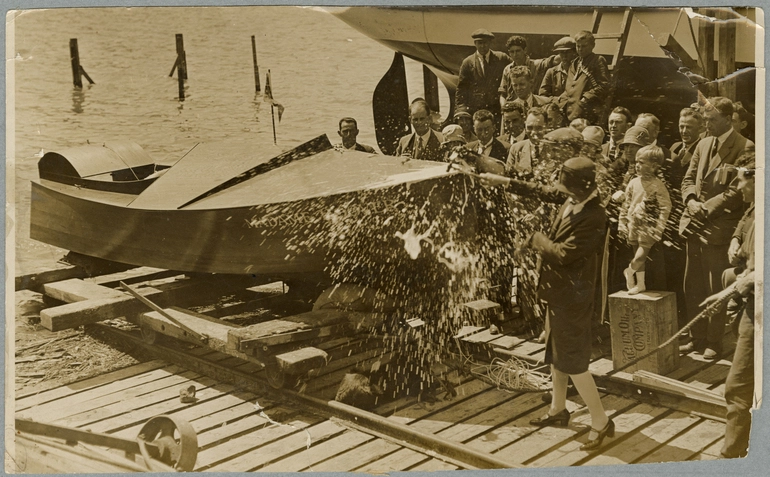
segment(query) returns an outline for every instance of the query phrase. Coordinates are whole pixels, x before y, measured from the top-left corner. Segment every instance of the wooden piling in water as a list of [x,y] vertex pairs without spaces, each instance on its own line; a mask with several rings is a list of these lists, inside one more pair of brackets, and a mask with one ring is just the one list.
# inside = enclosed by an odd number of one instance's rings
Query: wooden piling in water
[[173,76],[175,70],[177,71],[178,81],[179,100],[184,101],[185,97],[184,86],[184,82],[187,78],[186,57],[183,42],[183,34],[176,34],[176,47],[177,57],[175,62],[169,75],[169,77]]
[[261,90],[258,65],[257,56],[256,43],[254,34],[251,38],[253,58],[254,71],[255,83],[255,90],[258,94]]
[[73,83],[76,88],[82,88],[81,71],[77,39],[71,39],[69,44],[70,48]]

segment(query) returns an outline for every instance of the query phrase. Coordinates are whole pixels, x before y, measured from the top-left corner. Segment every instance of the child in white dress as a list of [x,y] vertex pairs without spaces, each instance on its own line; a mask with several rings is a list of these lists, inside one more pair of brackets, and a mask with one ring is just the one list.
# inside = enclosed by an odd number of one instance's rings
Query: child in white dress
[[650,250],[655,243],[660,241],[672,207],[670,197],[665,185],[656,175],[664,161],[664,152],[659,146],[645,146],[637,151],[635,169],[637,175],[628,183],[619,217],[619,233],[627,235],[628,242],[635,250],[635,254],[628,268],[624,270],[629,295],[637,294],[646,290],[645,281],[645,264]]

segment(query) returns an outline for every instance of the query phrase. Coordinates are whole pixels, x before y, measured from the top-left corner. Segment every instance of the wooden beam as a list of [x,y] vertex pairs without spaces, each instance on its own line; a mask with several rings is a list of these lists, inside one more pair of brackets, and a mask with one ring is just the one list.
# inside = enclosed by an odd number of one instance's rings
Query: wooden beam
[[736,21],[731,19],[734,17],[729,12],[724,9],[718,9],[716,17],[720,20],[717,23],[719,39],[718,50],[719,54],[718,63],[719,94],[734,101],[736,100],[736,78],[727,78],[736,71],[735,59],[736,57]]
[[300,375],[313,369],[322,367],[326,365],[328,360],[328,355],[325,351],[312,347],[307,347],[274,356],[280,369],[285,373],[291,375]]
[[[146,306],[131,296],[125,294],[120,297],[80,301],[42,310],[40,316],[42,326],[51,331],[59,331],[118,317],[124,317],[130,321],[134,319],[141,313],[147,310]],[[144,296],[158,300],[164,293],[160,290],[148,287],[139,290]]]
[[[331,309],[327,310],[318,310],[282,318],[241,328],[229,330],[227,339],[229,348],[245,352],[264,346],[264,342],[272,337],[278,341],[272,344],[287,343],[292,341],[281,341],[282,338],[275,338],[278,335],[306,331],[312,331],[316,328],[321,328],[342,323],[347,324],[347,317],[346,313],[338,310]],[[307,340],[314,337],[308,335]]]
[[15,277],[15,290],[17,291],[26,289],[41,292],[43,286],[47,283],[65,280],[73,278],[84,278],[88,276],[88,272],[83,267],[76,265],[69,265],[69,266]]
[[120,298],[127,295],[125,293],[114,289],[77,279],[72,278],[67,280],[45,284],[43,287],[44,293],[48,296],[67,303],[72,303],[86,300],[95,299]]

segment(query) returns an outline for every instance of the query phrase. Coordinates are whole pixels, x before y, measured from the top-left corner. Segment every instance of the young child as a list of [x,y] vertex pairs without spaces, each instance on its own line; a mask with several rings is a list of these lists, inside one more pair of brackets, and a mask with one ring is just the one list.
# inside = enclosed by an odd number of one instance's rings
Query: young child
[[637,152],[635,166],[636,176],[628,184],[619,217],[619,233],[627,235],[628,242],[635,250],[635,255],[628,268],[624,270],[629,295],[637,294],[646,290],[645,281],[645,263],[650,250],[655,243],[660,241],[672,207],[670,197],[665,185],[656,175],[664,160],[664,154],[661,148],[656,146],[644,146]]

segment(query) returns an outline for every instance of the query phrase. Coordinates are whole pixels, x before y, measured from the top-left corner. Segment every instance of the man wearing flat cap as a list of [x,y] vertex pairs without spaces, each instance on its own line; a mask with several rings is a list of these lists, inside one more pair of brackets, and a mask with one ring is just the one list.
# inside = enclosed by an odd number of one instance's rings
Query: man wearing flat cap
[[495,117],[495,124],[499,126],[500,118],[500,106],[498,90],[505,67],[511,62],[511,58],[504,53],[490,49],[491,42],[494,37],[492,33],[484,29],[478,29],[471,35],[474,41],[476,52],[464,59],[460,68],[455,100],[457,108],[465,108],[472,115],[477,111],[482,109],[490,111]]
[[575,47],[575,40],[568,36],[560,39],[554,45],[554,52],[558,54],[561,60],[559,64],[548,69],[545,73],[538,94],[545,97],[556,98],[560,96],[565,90],[565,85],[570,65],[577,55]]
[[475,141],[477,139],[474,130],[473,120],[472,116],[468,111],[466,107],[456,108],[454,116],[454,122],[462,128],[464,137],[467,142]]

